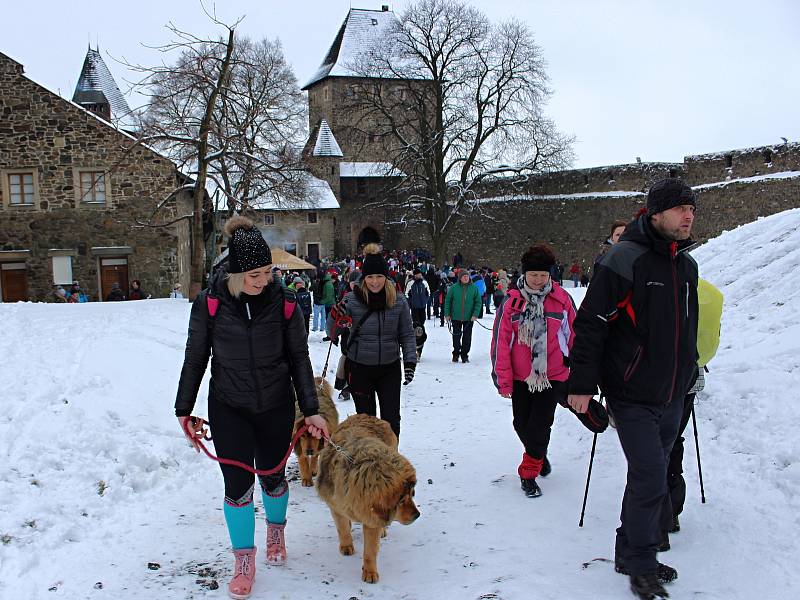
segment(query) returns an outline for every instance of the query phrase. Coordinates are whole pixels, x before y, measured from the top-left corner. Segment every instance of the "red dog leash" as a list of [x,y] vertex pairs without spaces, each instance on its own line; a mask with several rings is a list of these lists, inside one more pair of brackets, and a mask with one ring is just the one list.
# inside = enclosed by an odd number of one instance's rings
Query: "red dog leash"
[[232,459],[221,458],[211,453],[203,443],[201,439],[194,436],[188,425],[190,421],[188,418],[184,423],[183,428],[186,434],[189,438],[194,439],[206,455],[213,460],[219,463],[238,467],[256,475],[267,476],[276,473],[285,466],[293,450],[299,439],[308,429],[308,425],[302,425],[294,436],[284,457],[273,469],[263,470],[256,469],[249,465]]

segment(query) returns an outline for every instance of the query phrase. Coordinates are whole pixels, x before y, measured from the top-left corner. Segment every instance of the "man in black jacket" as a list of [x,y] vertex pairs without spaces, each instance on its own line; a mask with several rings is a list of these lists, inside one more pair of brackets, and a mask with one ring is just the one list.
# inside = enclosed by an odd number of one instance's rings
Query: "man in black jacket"
[[672,516],[666,481],[668,458],[678,432],[684,398],[696,374],[698,305],[697,300],[698,267],[687,251],[692,245],[690,238],[696,203],[694,192],[679,179],[671,178],[655,182],[648,194],[646,212],[630,223],[617,244],[601,259],[574,324],[576,338],[572,347],[569,405],[578,412],[584,412],[598,385],[607,399],[629,467],[615,549],[616,571],[630,575],[632,591],[640,598],[668,597],[662,584],[677,578],[677,571],[657,561],[656,552],[663,547]]

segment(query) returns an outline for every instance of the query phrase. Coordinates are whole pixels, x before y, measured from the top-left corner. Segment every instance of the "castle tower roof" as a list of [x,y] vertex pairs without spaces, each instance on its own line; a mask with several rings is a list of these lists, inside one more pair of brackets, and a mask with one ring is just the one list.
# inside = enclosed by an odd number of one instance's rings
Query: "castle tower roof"
[[356,77],[361,76],[352,69],[354,61],[384,37],[388,29],[397,22],[397,16],[385,6],[381,10],[351,9],[343,23],[321,66],[305,85],[302,89],[306,90],[316,83],[328,77]]
[[113,123],[121,126],[130,125],[131,111],[126,101],[98,50],[89,48],[72,98],[73,102],[85,107],[101,105],[107,105],[110,116]]
[[322,119],[319,126],[319,129],[313,152],[313,156],[325,156],[342,157],[343,153],[326,120]]

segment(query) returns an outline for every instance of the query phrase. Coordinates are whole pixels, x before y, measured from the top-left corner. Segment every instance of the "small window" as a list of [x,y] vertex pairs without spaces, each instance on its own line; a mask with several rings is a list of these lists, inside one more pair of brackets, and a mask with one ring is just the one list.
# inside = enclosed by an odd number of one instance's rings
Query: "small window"
[[378,24],[378,20],[374,18],[371,19],[371,23],[373,26],[377,26]]
[[732,166],[732,158],[733,158],[731,154],[729,154],[725,156],[726,168],[731,168]]
[[307,219],[309,224],[316,224],[317,222],[317,212],[308,212],[307,215]]
[[335,175],[335,166],[332,165],[331,168],[331,175]]
[[297,256],[297,244],[295,243],[284,243],[283,248],[286,252],[295,256]]
[[767,165],[768,164],[772,163],[772,151],[768,149],[763,151],[763,155],[764,161]]
[[101,171],[80,171],[80,197],[82,202],[102,204],[106,202],[106,193],[105,174]]
[[329,96],[329,92],[327,86],[324,90],[324,99],[327,100]]
[[53,272],[53,283],[63,285],[71,285],[73,281],[72,264],[72,256],[52,256]]
[[270,226],[275,225],[275,216],[271,214],[268,214],[264,216],[264,221],[265,225],[269,225]]
[[676,169],[674,168],[670,168],[669,171],[669,177],[671,178],[675,178],[676,176]]
[[14,173],[8,175],[9,197],[11,205],[34,205],[34,177],[33,173]]
[[356,178],[356,182],[357,194],[362,195],[366,193],[366,182],[365,178],[361,177],[357,177],[359,178]]

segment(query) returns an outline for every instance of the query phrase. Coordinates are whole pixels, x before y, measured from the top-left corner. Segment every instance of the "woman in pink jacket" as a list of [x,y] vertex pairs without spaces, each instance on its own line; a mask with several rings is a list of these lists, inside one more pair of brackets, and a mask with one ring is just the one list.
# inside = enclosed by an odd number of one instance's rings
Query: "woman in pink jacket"
[[493,380],[501,396],[512,399],[513,425],[525,449],[518,471],[523,491],[531,498],[542,495],[536,479],[541,474],[546,475],[550,469],[544,467],[556,405],[567,400],[568,358],[574,335],[572,327],[576,312],[572,297],[550,278],[550,269],[555,263],[555,256],[547,244],[539,244],[531,247],[524,253],[521,260],[523,273],[516,288],[509,291],[495,318],[491,349],[492,371]]

